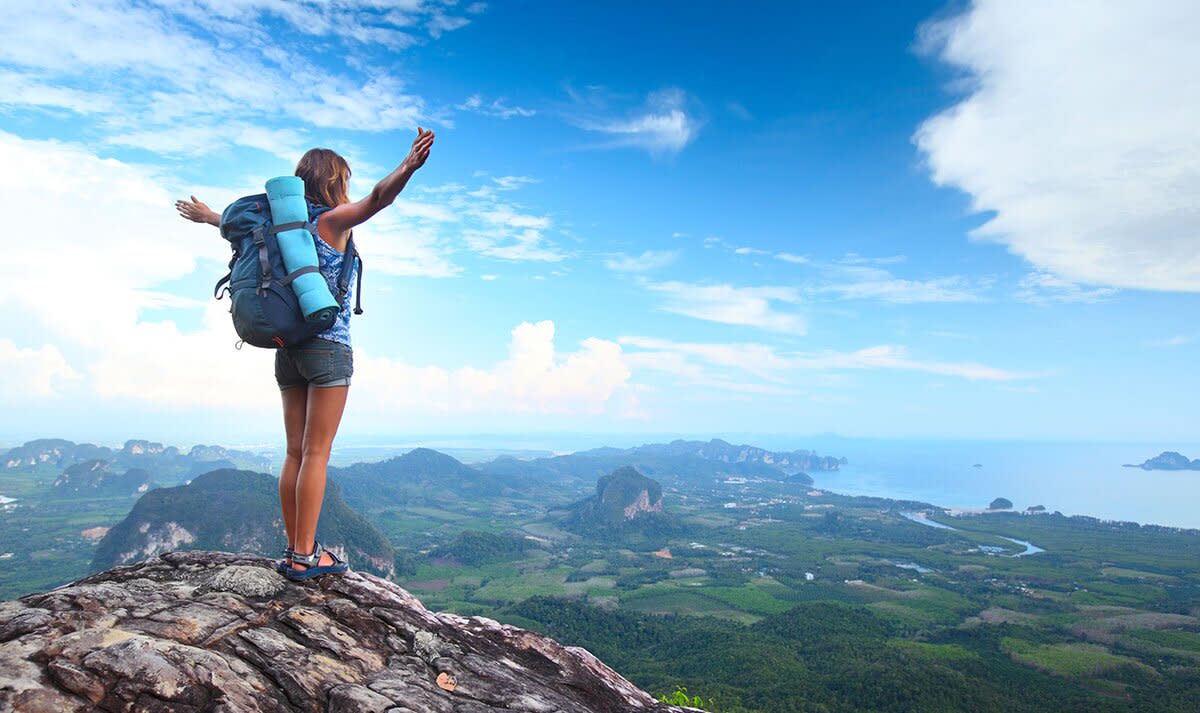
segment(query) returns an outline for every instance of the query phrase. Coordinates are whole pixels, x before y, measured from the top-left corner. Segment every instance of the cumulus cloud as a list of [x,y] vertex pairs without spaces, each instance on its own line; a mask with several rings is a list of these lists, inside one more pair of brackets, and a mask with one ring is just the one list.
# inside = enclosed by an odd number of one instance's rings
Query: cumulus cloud
[[0,400],[10,406],[20,405],[30,398],[51,398],[62,395],[62,388],[80,379],[80,375],[68,364],[57,348],[51,345],[44,345],[37,349],[19,347],[10,339],[0,339]]
[[914,136],[936,184],[957,187],[971,196],[973,208],[993,214],[973,235],[1002,243],[1038,270],[1073,283],[1158,290],[1200,291],[1200,142],[1196,142],[1195,117],[1200,110],[1200,82],[1195,81],[1195,68],[1200,65],[1200,4],[1189,0],[1136,3],[1115,1],[1048,3],[1025,0],[977,0],[963,14],[922,28],[921,47],[962,71],[966,96],[954,106],[924,122]]
[[752,326],[772,331],[803,335],[806,325],[802,317],[796,313],[780,311],[775,305],[800,303],[799,291],[790,287],[740,287],[727,284],[701,285],[672,281],[646,284],[647,288],[664,296],[666,300],[662,307],[664,311],[685,315],[698,319],[726,324]]
[[460,413],[483,412],[575,413],[592,414],[603,413],[617,405],[623,408],[627,402],[623,397],[632,372],[624,361],[620,345],[611,341],[593,338],[584,339],[576,352],[558,353],[554,343],[555,325],[549,320],[535,323],[524,322],[512,330],[508,358],[488,368],[465,366],[451,370],[438,367],[418,367],[390,359],[356,354],[356,370],[371,386],[367,408],[393,409],[397,406],[420,406],[438,411]]

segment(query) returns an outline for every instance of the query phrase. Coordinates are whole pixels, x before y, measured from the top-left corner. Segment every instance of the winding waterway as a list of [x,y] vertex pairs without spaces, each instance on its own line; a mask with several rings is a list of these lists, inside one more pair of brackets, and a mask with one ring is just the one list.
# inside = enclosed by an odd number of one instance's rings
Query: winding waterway
[[[922,513],[902,512],[903,517],[919,524],[939,529],[945,529],[955,531],[960,531],[959,529],[930,519]],[[1025,547],[1024,551],[1018,553],[1002,556],[1017,557],[1027,556],[1047,551],[1029,542],[1004,536],[996,535],[993,533],[981,533],[984,534],[991,534],[994,536]]]

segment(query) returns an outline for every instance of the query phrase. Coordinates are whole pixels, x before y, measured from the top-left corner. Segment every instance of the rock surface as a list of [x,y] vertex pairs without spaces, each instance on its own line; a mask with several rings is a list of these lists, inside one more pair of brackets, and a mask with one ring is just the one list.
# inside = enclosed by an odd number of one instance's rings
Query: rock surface
[[289,582],[274,571],[274,561],[252,555],[191,551],[167,553],[146,561],[105,571],[56,589],[0,604],[0,710],[22,713],[105,711],[161,713],[276,713],[299,711],[342,713],[484,713],[495,711],[546,713],[664,712],[689,710],[659,703],[583,649],[562,645],[542,635],[483,618],[431,612],[403,588],[368,574],[328,575],[306,583]]

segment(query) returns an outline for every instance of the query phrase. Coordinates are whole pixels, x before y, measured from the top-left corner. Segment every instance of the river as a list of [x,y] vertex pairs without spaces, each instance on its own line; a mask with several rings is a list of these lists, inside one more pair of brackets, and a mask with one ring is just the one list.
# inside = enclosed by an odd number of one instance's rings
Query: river
[[[905,518],[922,525],[940,529],[945,529],[955,531],[962,531],[957,528],[935,521],[928,519],[924,513],[903,512],[902,514]],[[989,534],[1025,547],[1024,551],[1010,555],[1003,555],[1001,556],[1020,557],[1047,551],[1029,542],[1005,536],[996,535],[993,533],[982,533]],[[996,554],[1002,554],[997,551]]]

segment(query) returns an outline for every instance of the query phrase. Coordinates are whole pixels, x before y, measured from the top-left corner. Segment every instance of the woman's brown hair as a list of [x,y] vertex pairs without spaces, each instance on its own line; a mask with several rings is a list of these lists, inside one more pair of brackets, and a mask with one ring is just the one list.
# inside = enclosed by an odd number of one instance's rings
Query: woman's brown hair
[[324,148],[312,148],[303,155],[296,167],[295,174],[304,181],[306,198],[312,202],[331,207],[349,202],[348,185],[351,173],[350,168],[346,160],[334,151]]

